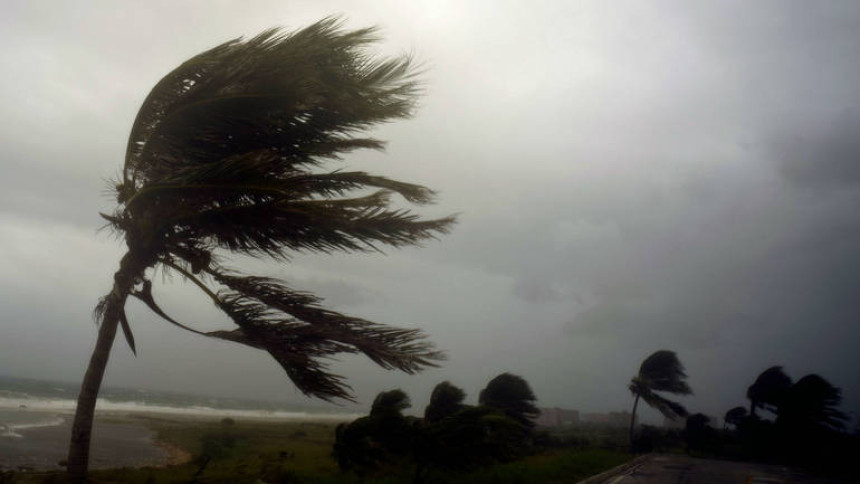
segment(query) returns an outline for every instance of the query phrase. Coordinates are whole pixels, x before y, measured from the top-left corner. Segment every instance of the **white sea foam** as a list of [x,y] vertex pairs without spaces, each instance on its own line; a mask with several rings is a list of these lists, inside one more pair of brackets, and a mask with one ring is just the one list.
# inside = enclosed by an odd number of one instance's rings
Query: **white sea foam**
[[[133,401],[115,401],[103,399],[97,399],[96,411],[182,415],[187,416],[249,418],[260,419],[295,420],[319,420],[342,421],[351,420],[362,416],[358,414],[270,410],[224,409],[202,406],[180,407],[147,404],[143,402]],[[13,409],[21,409],[62,413],[73,413],[76,407],[76,401],[69,399],[18,398],[0,397],[0,408]]]
[[30,422],[9,424],[0,424],[0,437],[20,438],[23,436],[15,431],[19,430],[46,427],[58,426],[64,423],[65,419],[59,416],[53,416]]

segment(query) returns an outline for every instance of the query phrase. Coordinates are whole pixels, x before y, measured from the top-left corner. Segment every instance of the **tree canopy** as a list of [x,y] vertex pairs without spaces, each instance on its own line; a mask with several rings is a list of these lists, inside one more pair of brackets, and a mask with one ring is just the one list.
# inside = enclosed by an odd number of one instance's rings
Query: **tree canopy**
[[764,409],[776,414],[780,406],[787,396],[792,384],[792,380],[783,370],[781,366],[774,366],[765,370],[757,377],[755,381],[747,390],[747,397],[750,401],[750,415],[756,415],[756,409]]
[[446,417],[453,415],[464,408],[463,402],[466,395],[464,391],[447,381],[437,384],[432,391],[429,403],[425,409],[424,420],[430,423],[434,423]]
[[512,419],[530,428],[534,426],[534,419],[539,415],[539,411],[535,405],[536,398],[527,381],[520,376],[504,373],[493,378],[479,394],[479,404],[502,410]]
[[844,430],[847,417],[838,408],[841,402],[841,390],[817,374],[811,374],[803,377],[788,389],[779,413],[777,424],[812,429],[817,428],[838,431]]

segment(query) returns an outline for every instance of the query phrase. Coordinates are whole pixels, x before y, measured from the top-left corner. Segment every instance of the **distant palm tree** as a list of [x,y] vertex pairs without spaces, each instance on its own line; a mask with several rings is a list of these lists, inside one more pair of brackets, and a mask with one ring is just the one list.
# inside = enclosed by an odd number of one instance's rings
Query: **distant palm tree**
[[[419,330],[393,328],[324,309],[316,296],[289,288],[276,279],[243,275],[222,265],[227,253],[286,261],[290,252],[375,251],[381,245],[404,247],[449,231],[454,217],[423,221],[410,211],[389,206],[392,192],[418,205],[432,202],[434,193],[427,188],[361,172],[324,169],[325,164],[359,148],[381,149],[384,142],[358,135],[374,125],[410,116],[418,89],[412,62],[408,57],[377,60],[364,49],[377,39],[375,28],[345,31],[336,19],[327,19],[290,34],[273,28],[247,40],[235,39],[189,59],[161,80],[144,101],[131,130],[122,176],[115,186],[118,208],[104,217],[128,245],[110,293],[101,300],[94,313],[100,326],[97,342],[81,388],[71,439],[67,471],[78,481],[86,476],[92,423],[96,399],[118,325],[134,352],[135,344],[124,308],[128,297],[135,296],[166,321],[195,333],[238,343],[269,352],[304,394],[325,399],[352,398],[343,377],[330,373],[325,360],[338,353],[362,353],[384,368],[414,373],[443,358]],[[155,303],[150,278],[155,269],[177,273],[197,286],[239,327],[231,331],[201,332],[171,318]]]
[[783,371],[781,366],[774,366],[767,369],[760,374],[752,385],[747,389],[747,397],[750,401],[750,416],[756,417],[756,409],[761,408],[769,411],[775,414],[779,413],[779,408],[786,397],[790,388],[792,387],[792,379]]
[[724,417],[724,429],[725,431],[728,425],[732,425],[737,430],[741,423],[747,416],[747,412],[746,408],[741,406],[737,406],[727,411]]
[[464,408],[463,402],[466,395],[463,390],[447,381],[443,381],[435,386],[431,394],[429,403],[425,409],[424,420],[427,423],[435,423],[444,418],[453,415]]
[[527,381],[522,377],[508,373],[502,373],[489,381],[487,385],[479,394],[479,404],[484,406],[502,410],[506,415],[526,428],[531,430],[535,425],[535,420],[540,412],[535,403],[537,399]]
[[788,391],[779,412],[777,424],[801,431],[813,429],[823,429],[831,431],[841,431],[845,430],[848,417],[838,409],[842,399],[841,390],[822,377],[816,374],[811,374],[805,376],[792,385]]
[[686,376],[683,366],[673,351],[661,350],[654,353],[644,360],[640,367],[638,375],[632,378],[628,388],[635,395],[635,399],[630,421],[629,434],[631,449],[633,446],[634,426],[639,399],[641,398],[650,406],[656,409],[669,419],[687,416],[687,411],[681,404],[667,399],[656,393],[658,391],[681,395],[693,394],[685,380]]

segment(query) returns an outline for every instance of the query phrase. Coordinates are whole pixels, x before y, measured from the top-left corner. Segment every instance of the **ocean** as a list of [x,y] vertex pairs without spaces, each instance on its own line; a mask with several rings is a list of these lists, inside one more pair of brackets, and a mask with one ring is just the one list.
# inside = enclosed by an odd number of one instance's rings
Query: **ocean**
[[[181,415],[244,418],[339,420],[358,418],[358,414],[321,408],[289,406],[277,402],[223,397],[216,397],[148,390],[113,387],[103,387],[97,402],[97,411],[105,411],[133,413],[138,412]],[[58,425],[61,418],[74,412],[79,384],[47,381],[0,376],[0,433],[28,426]]]

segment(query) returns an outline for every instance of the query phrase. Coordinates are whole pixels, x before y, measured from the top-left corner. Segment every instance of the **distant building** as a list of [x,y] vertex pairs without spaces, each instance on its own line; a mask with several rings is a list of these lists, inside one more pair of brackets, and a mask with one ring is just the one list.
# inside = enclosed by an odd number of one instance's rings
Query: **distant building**
[[556,407],[552,408],[539,408],[540,413],[535,422],[538,426],[547,427],[555,427],[569,425],[578,425],[580,420],[579,417],[579,412],[576,410],[571,410]]
[[[625,427],[629,426],[631,414],[625,410],[620,412],[596,413],[586,413],[582,414],[581,421],[582,423],[602,425],[613,427]],[[634,423],[638,423],[638,418],[637,418]]]

